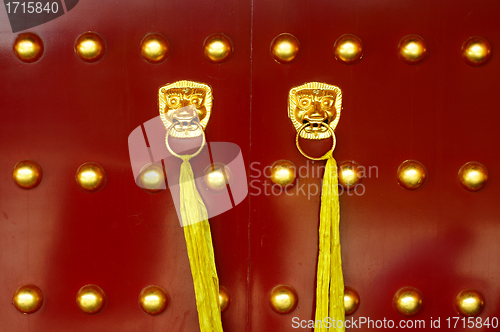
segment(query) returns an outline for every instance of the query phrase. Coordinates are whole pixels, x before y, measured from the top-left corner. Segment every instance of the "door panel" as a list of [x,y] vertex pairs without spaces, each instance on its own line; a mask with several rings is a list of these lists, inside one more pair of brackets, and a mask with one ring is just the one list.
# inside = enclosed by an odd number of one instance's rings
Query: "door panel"
[[[333,156],[340,162],[354,160],[366,169],[365,177],[357,190],[340,194],[341,218],[340,232],[345,285],[358,291],[362,304],[348,320],[423,320],[427,331],[438,317],[445,329],[448,317],[459,317],[454,305],[456,295],[465,288],[479,289],[487,301],[480,319],[500,317],[500,247],[495,240],[500,236],[497,176],[500,172],[496,104],[499,65],[496,49],[500,42],[497,2],[433,1],[232,1],[188,2],[126,1],[108,3],[86,0],[52,21],[21,32],[35,32],[44,42],[44,55],[34,63],[22,63],[13,52],[13,45],[20,32],[12,33],[6,11],[0,10],[0,63],[2,82],[0,93],[0,181],[0,331],[199,331],[193,286],[184,237],[169,189],[152,194],[135,185],[126,141],[133,130],[158,115],[157,89],[164,84],[186,79],[210,84],[214,97],[213,112],[206,130],[207,142],[230,142],[239,145],[246,167],[249,196],[229,211],[210,219],[219,283],[231,292],[231,305],[222,315],[224,331],[295,331],[293,322],[314,320],[320,193],[323,162],[308,161],[296,150],[294,128],[287,117],[288,90],[306,82],[318,81],[339,86],[343,94],[343,110],[336,132],[337,145]],[[105,169],[107,181],[103,189],[94,193],[83,192],[75,183],[75,171],[85,162],[97,162]],[[92,64],[76,57],[73,46],[80,33],[95,31],[105,40],[105,56]],[[490,173],[486,187],[477,193],[464,190],[457,180],[458,169],[468,161],[482,162]],[[106,294],[107,302],[102,312],[91,316],[80,312],[75,303],[76,292],[86,284],[98,284]],[[203,42],[208,35],[221,32],[230,38],[235,49],[229,61],[216,65],[203,57]],[[139,291],[148,285],[160,285],[170,295],[166,311],[156,317],[143,313],[138,304]],[[356,34],[363,42],[364,56],[358,63],[347,65],[336,60],[332,49],[337,38],[346,33]],[[45,299],[40,311],[22,316],[11,303],[16,288],[32,283],[41,289]],[[492,56],[484,66],[471,67],[461,59],[461,45],[471,36],[482,36],[492,45]],[[169,58],[158,64],[147,63],[140,56],[140,41],[149,33],[162,33],[170,42]],[[35,189],[20,189],[12,180],[13,166],[24,158],[37,161],[43,169],[43,180]],[[272,40],[281,33],[291,33],[301,42],[298,60],[289,64],[276,63],[269,52]],[[419,190],[409,191],[397,184],[397,169],[404,160],[417,160],[426,167],[427,181]],[[393,308],[394,293],[408,285],[423,293],[423,309],[413,318],[402,317]],[[281,159],[292,161],[299,168],[297,184],[287,192],[275,188],[268,177],[270,165]],[[415,66],[404,63],[398,56],[398,42],[408,34],[417,34],[427,42],[428,56]],[[289,314],[277,314],[269,305],[270,290],[281,284],[292,286],[298,292],[298,307]],[[320,155],[329,148],[329,140],[304,145],[311,154]],[[369,331],[368,325],[351,329]]]

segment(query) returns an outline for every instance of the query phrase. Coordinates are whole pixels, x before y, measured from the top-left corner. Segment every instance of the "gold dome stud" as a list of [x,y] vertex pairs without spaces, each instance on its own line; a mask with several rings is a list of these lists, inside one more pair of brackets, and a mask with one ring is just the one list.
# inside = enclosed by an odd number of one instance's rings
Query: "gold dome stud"
[[463,289],[457,296],[455,300],[455,307],[459,314],[466,317],[471,317],[479,315],[483,311],[485,303],[484,297],[478,290],[472,289]]
[[398,46],[398,54],[401,60],[407,64],[415,64],[419,63],[425,59],[427,55],[427,45],[425,41],[421,36],[415,35],[408,35],[402,38]]
[[83,286],[78,292],[76,298],[76,302],[79,309],[88,314],[95,314],[100,312],[103,308],[105,304],[106,300],[106,296],[102,289],[96,285],[88,284],[90,285]]
[[43,54],[44,50],[44,46],[43,42],[39,36],[33,33],[21,33],[16,39],[13,47],[15,54],[19,60],[27,63],[31,63],[35,62],[40,59]]
[[23,285],[16,290],[13,297],[13,303],[17,310],[24,314],[28,314],[33,313],[39,310],[43,303],[43,294],[39,288],[33,285]]
[[216,33],[211,35],[206,38],[203,44],[203,52],[206,59],[213,63],[222,63],[228,60],[231,56],[233,52],[233,45],[231,40],[225,35],[221,33]]
[[219,304],[221,312],[223,312],[227,310],[231,302],[231,296],[229,292],[225,287],[221,286],[219,288]]
[[106,181],[106,175],[104,169],[97,163],[93,162],[89,162],[81,165],[78,169],[75,176],[76,182],[79,187],[83,190],[89,192],[95,192],[101,189],[104,185]]
[[157,193],[166,188],[163,169],[162,165],[157,163],[151,163],[153,164],[146,165],[141,171],[137,179],[137,185],[147,192],[153,193]]
[[273,39],[271,46],[271,55],[273,59],[277,62],[281,64],[288,64],[294,62],[298,58],[300,51],[300,44],[298,40],[294,35],[287,33],[282,33]]
[[139,296],[139,304],[142,310],[146,313],[150,315],[157,315],[163,312],[166,308],[168,304],[168,296],[165,290],[158,286],[152,285],[144,288],[141,292]]
[[462,57],[465,63],[469,65],[474,67],[481,66],[488,62],[491,55],[491,46],[489,42],[485,38],[477,36],[473,36],[475,37],[471,37],[464,42],[461,49]]
[[357,185],[361,183],[364,176],[364,172],[362,168],[356,162],[352,161],[346,161],[339,164],[338,169],[339,174],[338,177],[339,184],[341,184],[344,189],[349,190],[353,189]]
[[334,44],[334,55],[337,61],[346,64],[354,64],[358,62],[363,56],[363,44],[360,38],[355,35],[351,34],[344,34],[337,39]]
[[273,183],[282,187],[293,186],[296,182],[296,176],[297,170],[296,166],[293,162],[286,160],[278,160],[272,164],[270,172],[270,178]]
[[280,314],[286,314],[291,312],[297,307],[298,303],[298,297],[297,293],[293,287],[286,285],[279,285],[274,287],[271,292],[269,296],[269,302],[272,309],[276,312]]
[[423,297],[421,293],[416,289],[412,287],[405,287],[397,291],[393,299],[393,305],[396,311],[400,314],[408,317],[416,315],[420,312],[423,306]]
[[140,46],[140,50],[142,58],[146,61],[150,63],[156,64],[161,62],[165,60],[169,55],[170,47],[168,40],[162,35],[157,33],[153,33],[145,36],[142,40]]
[[345,287],[344,292],[344,301],[345,315],[350,315],[356,312],[359,306],[360,302],[360,298],[358,293],[353,288],[349,287]]
[[105,49],[105,45],[104,41],[100,35],[95,32],[86,32],[78,37],[75,43],[75,52],[80,59],[86,62],[94,62],[99,60],[104,54]]
[[415,160],[405,160],[398,168],[397,173],[397,177],[399,185],[404,188],[408,190],[415,190],[423,186],[426,180],[427,176],[427,172],[423,164]]
[[202,179],[204,184],[206,188],[214,192],[221,192],[227,190],[227,185],[232,183],[232,173],[227,165],[220,163],[214,163],[205,168]]
[[458,179],[463,188],[469,191],[473,192],[481,190],[486,185],[488,180],[489,174],[485,166],[478,162],[471,161],[465,164],[460,168],[458,175]]
[[22,160],[15,165],[12,174],[14,182],[20,187],[24,189],[32,189],[39,185],[42,180],[43,176],[43,172],[39,164],[32,160]]

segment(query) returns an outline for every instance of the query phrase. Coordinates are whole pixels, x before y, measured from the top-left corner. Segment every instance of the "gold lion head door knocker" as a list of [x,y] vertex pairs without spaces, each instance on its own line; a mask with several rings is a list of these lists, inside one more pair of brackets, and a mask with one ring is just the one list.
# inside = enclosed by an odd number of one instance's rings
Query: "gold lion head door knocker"
[[299,138],[311,140],[319,140],[333,137],[332,152],[335,147],[336,141],[334,131],[340,119],[342,104],[342,92],[337,86],[331,85],[325,83],[311,82],[291,89],[289,93],[288,106],[288,115],[297,131],[297,136],[296,140],[299,151],[308,158],[314,160],[327,159],[310,157],[304,153],[300,147]]
[[180,81],[163,86],[159,90],[159,108],[160,116],[167,130],[166,143],[167,147],[173,155],[178,156],[170,147],[168,143],[168,135],[177,138],[193,138],[203,136],[203,142],[200,148],[200,152],[203,147],[205,142],[204,137],[204,131],[210,118],[212,106],[212,90],[208,85],[191,81]]
[[[288,104],[288,116],[292,122],[297,132],[296,137],[296,145],[301,154],[310,160],[327,160],[323,178],[321,197],[319,239],[319,251],[317,271],[316,303],[315,320],[325,322],[328,316],[332,323],[329,327],[321,324],[315,326],[314,332],[333,331],[345,331],[344,286],[342,270],[339,231],[339,224],[340,220],[339,207],[337,165],[333,155],[336,144],[336,140],[334,131],[340,119],[342,104],[342,92],[337,86],[316,82],[310,82],[291,89],[289,93]],[[332,148],[320,158],[308,156],[300,147],[299,139],[316,140],[326,139],[331,137],[333,141]]]
[[[221,313],[219,305],[219,282],[216,269],[207,210],[197,189],[192,168],[188,161],[201,152],[206,142],[204,131],[211,115],[212,103],[212,88],[206,84],[183,80],[163,86],[159,89],[159,112],[166,129],[165,144],[172,155],[183,160],[179,177],[180,197],[180,211],[194,285],[200,328],[201,332],[222,332]],[[169,143],[169,136],[182,140],[192,138],[202,137],[202,141],[198,150],[193,154],[180,154],[183,152],[173,150]]]

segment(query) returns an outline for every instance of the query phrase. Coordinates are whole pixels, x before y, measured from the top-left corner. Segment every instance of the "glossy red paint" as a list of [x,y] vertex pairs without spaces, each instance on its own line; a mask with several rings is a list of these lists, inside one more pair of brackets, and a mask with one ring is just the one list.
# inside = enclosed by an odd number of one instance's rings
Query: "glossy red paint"
[[[430,319],[458,316],[454,307],[455,296],[466,287],[482,291],[487,302],[481,317],[500,317],[500,231],[498,198],[500,194],[498,145],[500,141],[496,100],[500,62],[495,50],[500,44],[497,1],[490,0],[475,4],[465,1],[289,1],[213,1],[190,4],[180,1],[133,1],[108,2],[82,1],[66,15],[29,30],[40,36],[46,46],[41,60],[29,65],[18,60],[11,48],[17,34],[12,33],[6,15],[0,19],[0,66],[2,81],[0,92],[0,182],[0,329],[7,331],[199,331],[198,322],[186,247],[169,190],[151,194],[134,185],[126,138],[135,127],[158,115],[157,87],[186,78],[213,86],[214,108],[206,133],[208,141],[234,142],[241,147],[247,167],[250,195],[242,204],[210,221],[220,282],[231,294],[231,307],[221,315],[225,331],[293,331],[292,318],[313,319],[319,214],[319,162],[308,162],[295,148],[295,131],[287,116],[287,99],[289,88],[315,80],[339,86],[343,92],[343,112],[337,130],[336,160],[354,160],[372,172],[363,180],[364,194],[341,195],[341,240],[345,284],[358,291],[362,303],[353,318],[403,320],[392,307],[392,298],[398,289],[409,285],[422,291],[424,308],[414,319],[424,319],[428,331]],[[309,174],[301,173],[291,195],[271,193],[271,181],[258,173],[278,159],[288,159],[300,167],[308,165]],[[107,44],[104,56],[95,63],[83,63],[72,50],[77,36],[86,31],[97,31]],[[106,170],[107,183],[98,193],[86,193],[77,188],[73,177],[79,165],[93,160]],[[456,179],[459,168],[468,161],[479,161],[490,171],[489,183],[478,193],[465,192]],[[485,66],[474,68],[463,62],[459,49],[465,40],[474,35],[485,37],[493,47],[492,56]],[[429,172],[426,184],[417,191],[406,191],[397,184],[396,169],[406,159],[419,160]],[[275,62],[269,53],[272,39],[283,32],[294,34],[302,44],[299,59],[285,66]],[[349,66],[336,61],[332,52],[335,39],[348,32],[363,40],[364,56],[358,63]],[[24,159],[36,160],[44,170],[43,182],[31,191],[18,188],[11,179],[13,165]],[[234,53],[225,64],[212,64],[203,57],[202,45],[206,37],[221,31],[233,41]],[[106,305],[100,314],[86,316],[75,305],[76,292],[86,284],[98,284],[108,296]],[[14,291],[23,284],[34,284],[44,292],[44,304],[38,312],[22,316],[11,303]],[[140,42],[146,34],[161,33],[170,41],[170,56],[161,64],[149,64],[140,57]],[[165,312],[153,318],[142,312],[137,302],[140,291],[149,284],[165,288],[170,300]],[[416,65],[406,65],[397,56],[398,41],[408,34],[420,34],[428,45],[428,58]],[[299,297],[298,309],[287,315],[276,314],[267,304],[270,290],[281,283],[295,287]],[[330,143],[303,144],[313,154],[319,155]]]

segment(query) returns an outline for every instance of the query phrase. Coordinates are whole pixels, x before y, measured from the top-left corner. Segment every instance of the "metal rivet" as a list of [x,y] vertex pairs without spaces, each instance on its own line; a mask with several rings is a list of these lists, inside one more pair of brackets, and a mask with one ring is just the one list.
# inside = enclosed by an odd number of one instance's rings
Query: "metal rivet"
[[398,54],[401,60],[407,64],[415,64],[419,63],[424,60],[427,55],[427,45],[423,38],[417,35],[408,35],[402,38],[398,46]]
[[286,314],[291,312],[297,307],[298,303],[298,297],[297,293],[293,287],[286,285],[279,285],[274,287],[271,292],[269,296],[269,302],[272,309],[276,312],[282,314]]
[[486,185],[488,180],[489,174],[485,166],[478,162],[471,161],[465,164],[460,168],[458,175],[458,179],[463,188],[467,190],[472,192],[481,190]]
[[356,162],[352,161],[346,161],[339,164],[338,169],[339,174],[338,177],[339,184],[341,184],[344,189],[349,190],[353,189],[357,185],[361,183],[364,176],[364,171]]
[[76,301],[77,305],[84,313],[91,314],[95,314],[101,311],[105,304],[106,300],[106,296],[102,289],[96,285],[88,284],[90,285],[83,286],[78,292],[76,297]]
[[104,54],[105,49],[105,45],[104,41],[100,35],[95,32],[86,32],[79,36],[76,41],[74,49],[78,57],[82,60],[86,62],[94,62],[99,60]]
[[424,166],[419,162],[415,160],[405,160],[399,167],[397,171],[397,177],[399,185],[402,187],[409,190],[415,190],[423,186],[426,180],[427,176],[427,172]]
[[101,189],[104,185],[106,181],[106,175],[104,169],[97,163],[93,162],[89,162],[81,165],[78,169],[76,173],[75,178],[77,185],[83,190],[89,192],[95,192]]
[[215,163],[210,165],[204,170],[202,179],[204,184],[206,188],[214,192],[221,192],[227,190],[227,185],[232,183],[232,173],[227,165],[220,163]]
[[455,300],[455,307],[459,314],[466,317],[470,317],[479,315],[483,311],[485,302],[483,295],[477,290],[473,289],[465,289],[460,292],[457,296]]
[[150,63],[154,64],[159,63],[163,61],[169,56],[170,46],[168,41],[163,35],[155,33],[146,35],[142,40],[140,47],[141,55],[143,59]]
[[297,170],[296,166],[293,162],[286,160],[278,160],[272,164],[270,172],[270,178],[273,183],[282,187],[293,186],[296,182],[296,174]]
[[233,45],[230,39],[225,35],[221,33],[216,33],[207,37],[204,42],[203,47],[203,52],[206,59],[214,63],[221,63],[227,61],[231,56],[233,52]]
[[43,172],[39,164],[32,160],[24,160],[17,163],[14,167],[12,175],[15,183],[20,187],[24,189],[30,189],[34,188],[39,185],[42,180],[43,176]]
[[223,312],[227,310],[231,302],[231,296],[229,292],[225,287],[221,286],[219,288],[219,304],[221,312]]
[[405,287],[397,291],[393,299],[393,305],[396,311],[400,314],[404,316],[412,316],[416,315],[421,311],[423,304],[423,297],[421,293],[416,289],[412,287]]
[[462,51],[462,58],[464,62],[471,66],[475,67],[484,65],[489,59],[491,55],[491,46],[485,38],[477,36],[473,36],[466,40],[462,46],[461,53]]
[[337,60],[342,63],[347,64],[353,64],[359,61],[363,56],[363,44],[360,38],[355,35],[351,34],[344,34],[338,38],[335,42],[334,47],[334,55]]
[[166,309],[168,302],[168,295],[164,289],[158,286],[152,285],[144,288],[141,292],[139,296],[139,304],[142,310],[148,314],[153,315],[157,315],[161,313]]
[[40,59],[43,54],[44,50],[44,45],[40,37],[33,33],[21,33],[16,39],[13,47],[15,54],[19,60],[27,63],[31,63],[35,62]]
[[300,51],[300,44],[297,38],[291,34],[287,33],[282,33],[273,39],[271,46],[271,54],[274,60],[279,63],[284,64],[288,64],[294,62],[298,58]]
[[23,285],[16,290],[13,297],[13,303],[17,310],[24,314],[28,314],[33,313],[39,310],[43,303],[43,294],[39,288],[33,285]]
[[163,169],[162,165],[157,163],[152,163],[145,166],[141,171],[137,179],[137,185],[146,191],[152,193],[157,193],[166,188]]
[[353,288],[349,287],[345,287],[344,292],[344,301],[345,315],[350,315],[356,312],[359,306],[360,302],[360,298],[358,293]]

